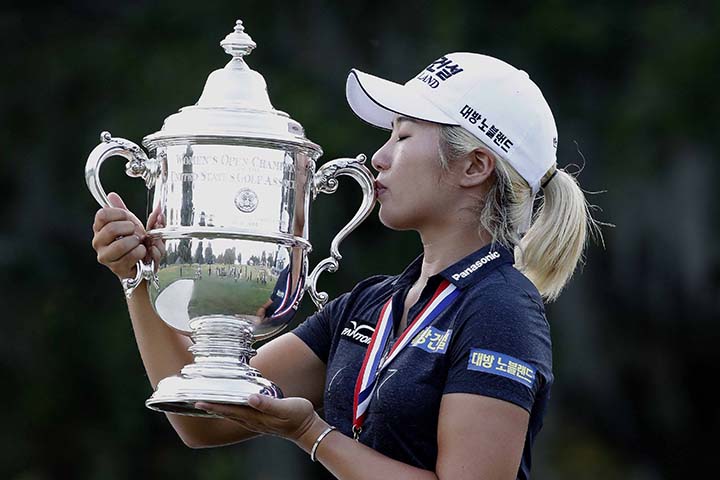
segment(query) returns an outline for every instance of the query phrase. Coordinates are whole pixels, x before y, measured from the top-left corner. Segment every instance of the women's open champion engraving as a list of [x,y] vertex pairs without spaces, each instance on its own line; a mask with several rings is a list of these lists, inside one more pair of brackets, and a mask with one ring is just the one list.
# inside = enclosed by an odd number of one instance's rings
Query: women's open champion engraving
[[234,202],[236,206],[241,212],[246,213],[251,213],[257,208],[258,204],[258,197],[256,193],[252,190],[248,188],[243,188],[237,193],[235,197]]

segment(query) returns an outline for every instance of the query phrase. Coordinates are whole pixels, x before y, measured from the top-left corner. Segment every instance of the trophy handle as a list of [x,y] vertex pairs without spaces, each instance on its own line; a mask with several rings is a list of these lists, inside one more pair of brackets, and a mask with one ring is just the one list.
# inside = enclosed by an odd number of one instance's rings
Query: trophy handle
[[[161,166],[155,159],[149,160],[144,152],[137,144],[122,138],[113,138],[109,132],[101,132],[101,143],[89,154],[85,169],[85,175],[86,183],[91,194],[102,207],[111,207],[110,203],[100,181],[99,172],[102,163],[108,158],[114,156],[120,156],[127,159],[126,174],[131,177],[139,177],[144,179],[148,189],[153,187]],[[157,285],[154,262],[152,261],[147,265],[139,260],[137,264],[137,272],[135,277],[121,280],[126,295],[129,299],[134,290],[144,278]]]
[[333,160],[324,164],[316,173],[313,180],[313,201],[319,192],[331,194],[337,190],[338,184],[337,176],[350,176],[360,184],[363,195],[363,200],[360,207],[352,218],[337,234],[332,240],[330,250],[331,256],[319,262],[308,277],[307,289],[318,310],[322,310],[329,297],[326,292],[318,292],[316,284],[319,276],[323,271],[335,272],[339,267],[339,262],[342,257],[339,251],[339,245],[353,230],[369,216],[375,204],[375,194],[374,177],[364,164],[366,157],[363,153],[354,158],[342,158]]

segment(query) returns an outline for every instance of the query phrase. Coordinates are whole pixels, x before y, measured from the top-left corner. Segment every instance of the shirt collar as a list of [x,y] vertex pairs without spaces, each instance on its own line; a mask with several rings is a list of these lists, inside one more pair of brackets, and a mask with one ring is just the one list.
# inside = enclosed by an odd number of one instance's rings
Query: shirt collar
[[438,274],[459,288],[464,288],[471,284],[475,284],[494,270],[500,266],[506,264],[514,264],[515,261],[513,251],[499,244],[493,244],[491,243],[474,252],[455,263]]
[[[479,281],[501,265],[515,263],[513,251],[501,245],[491,243],[461,259],[431,278],[438,277],[444,278],[459,288],[464,288]],[[396,290],[410,285],[416,281],[420,274],[423,258],[422,253],[407,266],[403,272],[392,282]]]
[[395,290],[398,290],[414,283],[419,277],[422,267],[423,255],[421,254],[410,263],[401,274],[397,276],[393,283]]

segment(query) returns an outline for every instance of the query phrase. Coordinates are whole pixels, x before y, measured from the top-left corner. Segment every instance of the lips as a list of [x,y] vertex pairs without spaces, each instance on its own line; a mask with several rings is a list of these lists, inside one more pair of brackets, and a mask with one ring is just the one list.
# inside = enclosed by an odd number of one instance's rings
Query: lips
[[384,193],[387,191],[387,187],[384,186],[380,181],[376,180],[375,183],[376,198],[378,198]]

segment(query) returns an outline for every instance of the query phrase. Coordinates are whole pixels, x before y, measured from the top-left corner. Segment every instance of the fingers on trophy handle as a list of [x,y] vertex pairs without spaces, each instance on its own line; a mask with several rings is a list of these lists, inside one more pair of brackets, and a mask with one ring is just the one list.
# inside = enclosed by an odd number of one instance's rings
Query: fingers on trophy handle
[[334,272],[338,270],[340,261],[342,257],[339,251],[340,243],[366,219],[373,210],[376,198],[374,180],[372,174],[364,164],[367,158],[363,153],[354,158],[343,158],[330,161],[320,167],[314,177],[313,199],[319,193],[333,193],[337,190],[338,184],[337,176],[348,176],[354,179],[360,186],[362,190],[363,198],[361,205],[353,217],[336,235],[332,240],[330,250],[331,256],[319,262],[308,277],[307,288],[311,298],[320,311],[329,299],[327,292],[317,292],[317,280],[320,274],[325,271]]
[[[101,143],[95,147],[88,157],[85,168],[85,177],[87,186],[91,194],[102,207],[111,207],[110,203],[106,193],[101,183],[99,174],[100,168],[106,159],[115,156],[126,158],[126,175],[133,177],[140,177],[144,179],[148,188],[152,188],[159,172],[159,163],[155,160],[149,160],[144,152],[137,144],[125,139],[111,136],[109,132],[105,131],[100,134]],[[154,271],[154,261],[146,265],[140,260],[137,265],[137,272],[135,278],[124,279],[121,281],[126,295],[129,298],[134,290],[144,278],[153,281],[156,285],[157,281]]]

